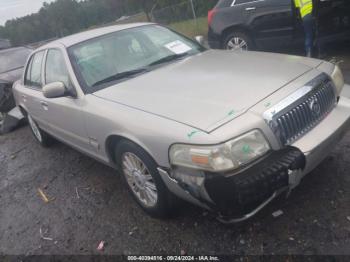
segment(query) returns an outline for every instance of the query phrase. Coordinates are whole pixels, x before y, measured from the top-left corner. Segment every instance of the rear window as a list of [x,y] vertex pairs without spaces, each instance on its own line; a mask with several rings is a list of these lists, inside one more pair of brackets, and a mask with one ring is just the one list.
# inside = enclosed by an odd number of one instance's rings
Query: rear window
[[44,51],[40,51],[32,56],[32,57],[27,68],[25,78],[25,85],[31,86],[32,87],[41,88],[42,83],[41,78],[42,64],[44,55]]
[[0,54],[0,73],[2,73],[14,70],[24,66],[25,62],[26,62],[27,58],[31,52],[31,50],[26,48],[16,48],[16,49],[1,51]]

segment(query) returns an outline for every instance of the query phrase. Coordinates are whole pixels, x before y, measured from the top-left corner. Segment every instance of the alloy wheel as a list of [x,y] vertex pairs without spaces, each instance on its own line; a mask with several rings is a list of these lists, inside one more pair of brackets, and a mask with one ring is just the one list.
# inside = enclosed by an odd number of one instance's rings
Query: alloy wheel
[[247,42],[243,39],[239,37],[232,37],[227,43],[226,48],[227,50],[238,51],[246,51],[248,50],[248,46]]
[[38,140],[40,142],[42,142],[42,136],[39,128],[35,122],[29,114],[28,117],[28,121],[31,128],[35,136]]
[[138,158],[134,153],[127,152],[122,155],[122,166],[123,172],[128,184],[130,187],[133,193],[141,203],[143,205],[146,207],[153,207],[156,205],[158,198],[157,188],[152,176],[149,171],[147,167],[140,158]]

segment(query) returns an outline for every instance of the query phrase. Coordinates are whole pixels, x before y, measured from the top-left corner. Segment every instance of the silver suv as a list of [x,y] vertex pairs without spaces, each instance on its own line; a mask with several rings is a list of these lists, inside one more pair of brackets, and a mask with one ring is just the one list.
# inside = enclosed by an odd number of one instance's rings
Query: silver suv
[[156,24],[130,24],[102,28],[67,37],[48,44],[34,51],[27,63],[23,79],[15,84],[14,91],[17,104],[27,117],[35,138],[43,145],[49,145],[53,137],[102,162],[121,170],[127,186],[138,204],[148,213],[155,216],[165,216],[172,211],[178,197],[220,214],[220,220],[227,223],[242,221],[252,216],[281,193],[287,193],[299,183],[302,177],[319,164],[348,128],[350,115],[350,100],[340,96],[344,83],[342,74],[337,66],[319,60],[276,54],[252,52],[234,52],[207,50],[199,44],[175,32]]

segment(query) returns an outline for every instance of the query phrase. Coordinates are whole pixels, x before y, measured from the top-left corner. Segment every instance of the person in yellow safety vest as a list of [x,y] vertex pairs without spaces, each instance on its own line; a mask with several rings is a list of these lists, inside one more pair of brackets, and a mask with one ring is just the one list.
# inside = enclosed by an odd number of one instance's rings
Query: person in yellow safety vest
[[313,44],[314,36],[314,29],[313,8],[313,4],[312,0],[294,0],[295,7],[299,10],[303,23],[304,30],[305,36],[305,47],[306,55],[309,57],[313,56],[312,55]]

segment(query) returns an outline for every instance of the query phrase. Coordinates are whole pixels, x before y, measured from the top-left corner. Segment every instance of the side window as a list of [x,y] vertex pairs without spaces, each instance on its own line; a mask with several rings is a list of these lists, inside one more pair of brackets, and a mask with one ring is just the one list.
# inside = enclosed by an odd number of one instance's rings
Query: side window
[[250,3],[251,2],[256,2],[253,0],[238,0],[234,1],[233,5],[246,4]]
[[45,80],[46,84],[52,83],[55,82],[63,82],[68,89],[70,87],[70,83],[68,71],[66,67],[65,61],[63,55],[60,50],[54,49],[52,49],[48,51],[46,61],[45,76]]
[[27,70],[25,80],[25,84],[29,86],[40,88],[42,87],[41,74],[42,64],[44,53],[44,51],[42,51],[37,53],[32,57]]

